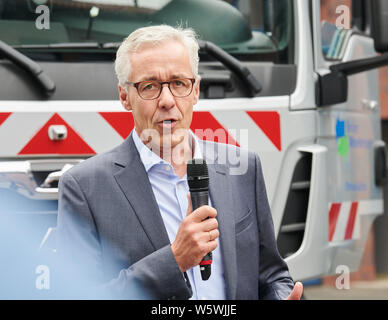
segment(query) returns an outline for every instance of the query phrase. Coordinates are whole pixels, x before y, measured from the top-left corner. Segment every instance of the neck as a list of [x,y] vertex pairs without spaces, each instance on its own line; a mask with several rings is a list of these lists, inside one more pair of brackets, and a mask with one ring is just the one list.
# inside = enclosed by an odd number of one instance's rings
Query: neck
[[153,152],[158,156],[173,166],[175,174],[182,178],[186,174],[187,164],[188,160],[191,160],[194,156],[194,150],[195,146],[194,139],[191,135],[187,129],[185,134],[180,137],[182,139],[177,143],[172,143],[170,135],[166,136],[166,139],[160,139],[163,141],[158,141],[158,143],[153,143],[152,139],[147,141],[142,142]]

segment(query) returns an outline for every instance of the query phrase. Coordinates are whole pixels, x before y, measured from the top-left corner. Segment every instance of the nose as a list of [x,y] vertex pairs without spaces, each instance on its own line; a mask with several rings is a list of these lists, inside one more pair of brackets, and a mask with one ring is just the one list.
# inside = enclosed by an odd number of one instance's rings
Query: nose
[[159,107],[169,109],[175,106],[175,101],[174,97],[171,92],[169,88],[168,89],[168,84],[163,84],[161,94],[160,94],[158,103]]

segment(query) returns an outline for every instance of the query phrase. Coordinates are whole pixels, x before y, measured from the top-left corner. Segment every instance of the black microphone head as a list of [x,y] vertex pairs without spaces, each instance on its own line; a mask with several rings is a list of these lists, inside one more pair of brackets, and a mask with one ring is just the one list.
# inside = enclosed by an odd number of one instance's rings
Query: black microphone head
[[206,162],[204,159],[193,159],[188,161],[187,166],[187,178],[190,192],[197,191],[207,191],[209,186],[209,181],[208,170]]

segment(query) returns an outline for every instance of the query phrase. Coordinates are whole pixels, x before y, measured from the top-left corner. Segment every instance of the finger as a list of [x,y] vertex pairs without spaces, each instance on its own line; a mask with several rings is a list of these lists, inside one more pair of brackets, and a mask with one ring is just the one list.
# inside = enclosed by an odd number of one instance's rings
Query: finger
[[205,254],[209,252],[210,252],[214,251],[217,247],[218,246],[218,242],[215,238],[215,240],[209,241],[206,243],[206,247]]
[[292,291],[289,296],[288,296],[286,300],[300,300],[303,293],[303,284],[300,282],[296,282]]
[[204,205],[195,210],[194,209],[195,214],[193,217],[193,221],[198,222],[202,222],[204,219],[209,218],[215,218],[217,215],[217,210],[207,205]]
[[212,241],[216,240],[219,236],[220,234],[218,229],[214,229],[210,231],[205,231],[200,234],[200,236],[199,240],[203,243],[211,242]]
[[206,231],[210,231],[218,228],[218,221],[214,218],[208,218],[210,219],[203,220],[201,223],[201,230]]
[[217,229],[215,229],[208,232],[209,237],[209,241],[212,241],[218,238],[219,236],[219,230]]
[[192,206],[190,193],[188,191],[187,195],[188,203],[188,208],[186,214],[186,216],[190,215],[192,212],[193,211]]
[[213,241],[209,241],[202,245],[201,249],[201,253],[202,259],[207,254],[210,252],[214,251],[217,247],[218,245],[218,241],[216,240],[211,240]]

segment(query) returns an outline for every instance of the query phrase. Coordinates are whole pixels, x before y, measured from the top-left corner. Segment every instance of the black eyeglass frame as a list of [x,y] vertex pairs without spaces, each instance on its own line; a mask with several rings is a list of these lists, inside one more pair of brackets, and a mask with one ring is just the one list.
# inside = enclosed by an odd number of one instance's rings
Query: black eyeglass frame
[[[154,100],[160,97],[163,88],[163,84],[167,84],[169,90],[174,97],[181,98],[189,96],[192,93],[196,79],[194,78],[176,78],[178,79],[174,79],[167,81],[147,80],[146,80],[134,83],[129,81],[127,81],[124,83],[132,86],[135,87],[140,98],[144,100]],[[158,95],[154,98],[149,98],[147,99],[142,97],[140,93],[139,92],[138,85],[145,82],[155,82],[160,84],[160,89]],[[170,87],[170,83],[178,80],[190,80],[192,84],[190,92],[186,95],[182,96],[176,96],[172,91]]]

